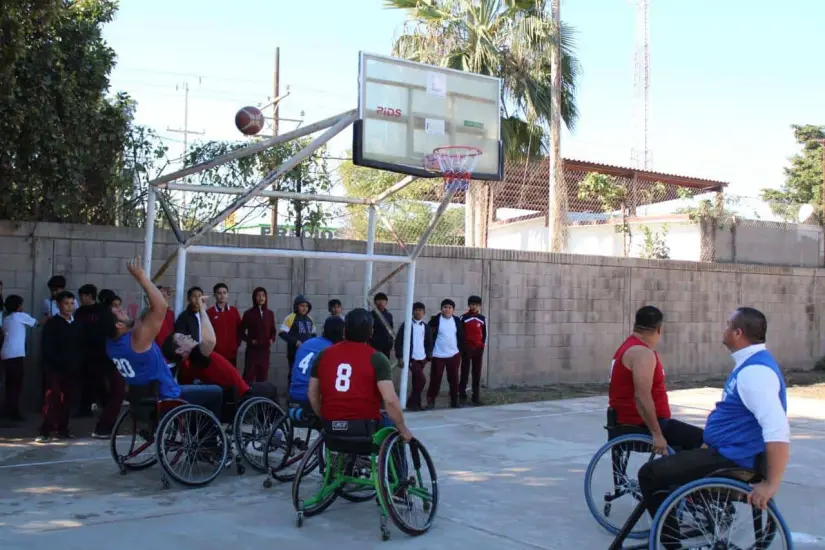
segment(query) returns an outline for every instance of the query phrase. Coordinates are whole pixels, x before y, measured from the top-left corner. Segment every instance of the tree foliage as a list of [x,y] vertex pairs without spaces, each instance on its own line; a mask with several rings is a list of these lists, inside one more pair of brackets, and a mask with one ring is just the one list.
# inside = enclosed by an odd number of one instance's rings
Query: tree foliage
[[[376,240],[386,242],[396,242],[396,234],[403,242],[416,242],[434,215],[437,205],[423,200],[432,198],[431,193],[433,186],[441,184],[441,180],[421,180],[405,188],[377,207],[393,227],[394,232],[389,230],[380,220],[376,223]],[[350,161],[343,161],[339,169],[342,184],[348,196],[366,198],[374,197],[400,180],[399,174],[357,166]],[[428,242],[435,245],[463,245],[464,225],[464,208],[450,208],[444,214]],[[347,205],[345,231],[349,239],[366,240],[368,231],[368,208],[361,205]]]
[[545,0],[385,0],[385,6],[407,10],[408,18],[404,31],[395,41],[392,54],[416,61],[501,78],[503,82],[502,133],[507,157],[516,157],[535,152],[544,142],[543,124],[550,121],[552,80],[551,63],[551,48],[560,38],[562,55],[561,64],[562,99],[561,116],[569,128],[573,128],[578,117],[578,109],[575,96],[580,66],[574,54],[574,31],[566,25],[556,29]]
[[819,140],[825,139],[825,126],[813,125],[791,125],[795,139],[802,148],[801,152],[790,158],[791,165],[785,168],[785,182],[779,190],[767,189],[762,190],[762,198],[769,203],[773,213],[787,221],[796,221],[799,210],[802,205],[809,204],[813,206],[816,218],[822,223],[825,218],[822,211],[823,167],[823,145]]
[[113,19],[117,6],[114,0],[4,0],[0,27],[0,218],[23,220],[110,224],[117,222],[117,210],[111,206],[124,191],[116,185],[124,182],[119,173],[134,105],[126,94],[109,95],[109,75],[115,63],[115,54],[102,38],[102,26]]
[[642,258],[649,259],[670,259],[670,250],[667,241],[667,237],[669,230],[667,224],[663,224],[661,233],[655,232],[645,225],[640,226],[643,234],[643,240],[641,244],[641,249],[640,254]]

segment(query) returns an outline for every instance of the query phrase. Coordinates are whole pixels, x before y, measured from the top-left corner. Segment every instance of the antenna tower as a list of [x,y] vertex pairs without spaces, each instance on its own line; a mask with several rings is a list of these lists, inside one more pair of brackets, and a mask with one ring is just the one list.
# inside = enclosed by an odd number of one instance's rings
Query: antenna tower
[[652,161],[648,138],[649,128],[650,71],[649,40],[649,0],[635,0],[636,10],[635,42],[634,47],[634,81],[633,148],[631,152],[631,162],[635,167],[647,170],[651,168]]

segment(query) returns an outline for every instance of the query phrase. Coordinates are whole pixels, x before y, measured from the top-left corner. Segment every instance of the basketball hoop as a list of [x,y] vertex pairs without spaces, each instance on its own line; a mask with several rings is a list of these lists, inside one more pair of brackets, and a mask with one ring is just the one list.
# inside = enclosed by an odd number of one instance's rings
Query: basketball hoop
[[435,148],[425,161],[427,168],[441,173],[445,179],[445,191],[467,191],[473,171],[482,152],[481,148],[468,146],[446,146]]

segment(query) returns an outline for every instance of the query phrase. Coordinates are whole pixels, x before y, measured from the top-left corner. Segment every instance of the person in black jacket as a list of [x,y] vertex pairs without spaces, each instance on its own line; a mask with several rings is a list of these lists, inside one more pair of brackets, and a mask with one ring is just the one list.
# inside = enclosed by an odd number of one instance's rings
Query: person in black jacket
[[174,332],[180,334],[191,336],[196,342],[200,342],[201,338],[201,329],[199,316],[201,299],[203,295],[203,291],[200,287],[194,286],[187,290],[187,308],[182,311],[175,322]]
[[40,428],[40,436],[34,441],[42,443],[48,442],[55,431],[60,439],[71,438],[68,427],[72,400],[76,385],[76,379],[80,374],[84,359],[83,326],[74,320],[75,298],[71,292],[63,291],[55,296],[55,301],[60,313],[50,318],[45,325],[42,334],[42,364],[46,385],[43,422]]
[[450,404],[452,408],[458,408],[459,376],[460,359],[465,347],[464,326],[460,319],[454,315],[455,303],[450,299],[446,299],[441,302],[441,313],[432,317],[429,324],[433,332],[433,338],[434,342],[431,365],[431,372],[427,395],[427,408],[432,409],[435,405],[435,401],[439,394],[443,373],[446,368],[449,388]]
[[373,333],[370,339],[370,345],[375,349],[383,353],[390,359],[394,341],[394,323],[392,314],[387,309],[388,298],[386,294],[382,293],[377,293],[374,298],[374,302],[376,309],[372,311],[373,319]]
[[[409,367],[412,374],[412,389],[407,404],[407,410],[416,411],[421,410],[421,397],[426,384],[426,376],[423,371],[427,363],[432,358],[433,344],[433,336],[430,327],[425,324],[424,319],[426,308],[422,302],[416,302],[413,306]],[[399,329],[395,342],[395,353],[399,362],[403,362],[403,344],[404,322]]]

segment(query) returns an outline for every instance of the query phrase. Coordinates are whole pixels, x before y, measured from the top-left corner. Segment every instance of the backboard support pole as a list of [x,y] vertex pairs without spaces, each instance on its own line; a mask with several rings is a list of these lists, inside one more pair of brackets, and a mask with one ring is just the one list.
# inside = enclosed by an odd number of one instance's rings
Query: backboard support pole
[[402,410],[406,409],[410,361],[411,357],[412,313],[414,301],[416,270],[416,260],[415,259],[408,265],[407,276],[404,315],[403,319],[404,325],[402,355],[403,359],[403,366],[400,379],[399,397]]
[[[368,228],[366,250],[366,254],[370,256],[374,254],[374,250],[376,223],[376,207],[371,205],[368,210]],[[363,289],[363,295],[364,305],[368,310],[370,306],[369,293],[372,283],[374,262],[369,261],[365,263],[365,269]]]

